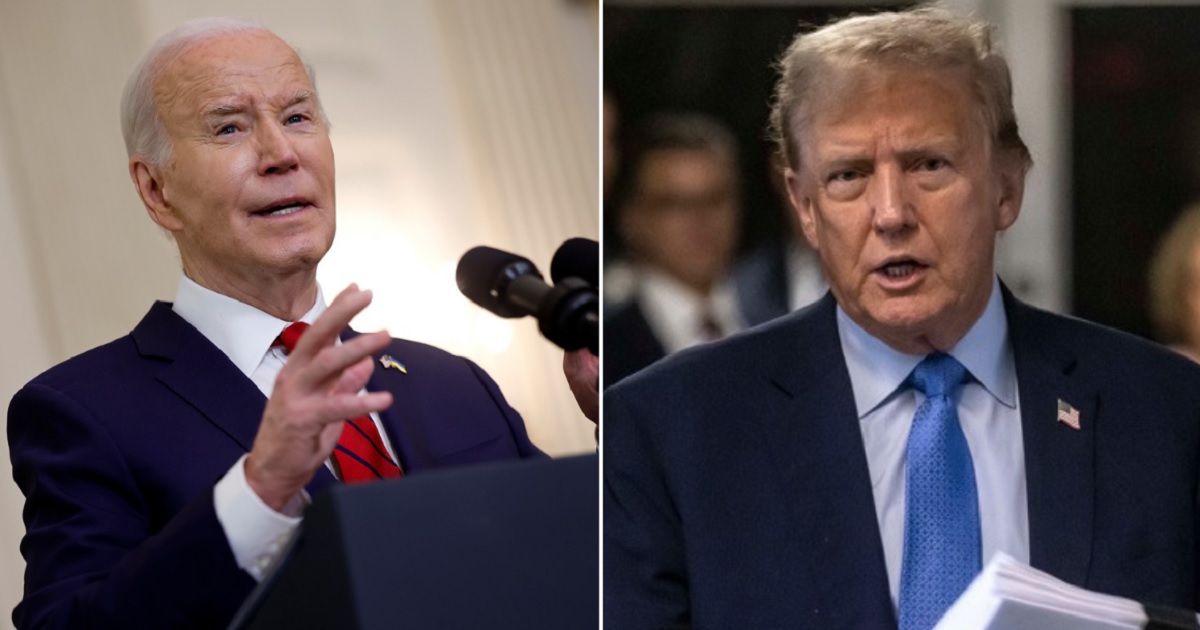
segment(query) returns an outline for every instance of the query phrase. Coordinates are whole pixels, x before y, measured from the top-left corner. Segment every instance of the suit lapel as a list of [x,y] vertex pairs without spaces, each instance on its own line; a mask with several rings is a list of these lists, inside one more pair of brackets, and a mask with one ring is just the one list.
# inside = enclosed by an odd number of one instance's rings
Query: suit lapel
[[[435,463],[434,454],[427,449],[431,441],[424,434],[425,423],[419,421],[423,414],[417,403],[421,397],[414,395],[414,377],[393,367],[384,367],[381,359],[386,355],[402,364],[406,364],[406,357],[402,356],[393,343],[383,352],[373,356],[374,368],[366,386],[369,391],[390,391],[393,395],[393,404],[387,409],[379,413],[380,419],[405,473],[413,472],[432,467]],[[348,341],[360,333],[348,329],[342,336],[343,342]]]
[[[261,391],[217,348],[193,327],[175,313],[167,302],[157,302],[131,334],[143,356],[167,360],[156,378],[247,452],[252,448],[266,401]],[[307,489],[314,495],[327,485],[336,481],[326,467],[320,467]]]
[[[1091,554],[1094,508],[1094,444],[1099,392],[1074,377],[1077,364],[1076,354],[1060,345],[1040,313],[1017,301],[1005,288],[1004,295],[1016,365],[1021,411],[1028,503],[1031,565],[1079,586],[1086,583]],[[1079,410],[1080,430],[1074,430],[1056,419],[1059,399]]]
[[[851,621],[863,627],[889,627],[895,624],[867,464],[847,370],[838,339],[833,298],[828,295],[806,315],[792,318],[788,338],[791,348],[768,374],[779,395],[769,402],[769,410],[757,416],[766,436],[770,458],[785,486],[806,499],[790,505],[798,537],[811,542],[810,575],[819,576],[813,585],[822,600],[823,621],[834,625]],[[1031,564],[1070,582],[1085,585],[1090,561],[1094,508],[1094,435],[1099,393],[1075,377],[1076,357],[1070,350],[1059,346],[1039,312],[1018,302],[1003,289],[1018,378],[1028,496]],[[1082,426],[1079,432],[1056,420],[1059,399],[1078,409]]]
[[771,370],[771,380],[779,395],[770,401],[770,411],[759,415],[772,461],[790,495],[803,499],[789,504],[797,528],[796,536],[811,548],[809,574],[816,577],[812,586],[818,592],[822,605],[822,623],[834,627],[891,627],[895,624],[865,451],[848,374],[838,337],[833,297],[828,294],[802,317],[793,317],[786,338],[791,350],[781,353],[783,360]]
[[226,356],[193,327],[173,312],[169,304],[158,302],[132,333],[142,355],[167,360],[156,378],[247,451],[251,448],[265,404],[265,398],[255,385],[238,370]]

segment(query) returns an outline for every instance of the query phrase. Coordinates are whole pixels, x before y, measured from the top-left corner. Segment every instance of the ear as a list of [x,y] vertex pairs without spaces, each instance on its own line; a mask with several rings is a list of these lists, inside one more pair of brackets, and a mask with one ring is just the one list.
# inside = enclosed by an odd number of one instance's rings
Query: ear
[[801,229],[807,241],[815,251],[819,251],[819,247],[815,224],[816,220],[811,195],[802,181],[802,175],[790,168],[785,168],[783,172],[785,185],[790,203],[797,215]]
[[999,174],[999,198],[996,204],[996,225],[997,231],[1002,231],[1012,226],[1019,216],[1023,201],[1023,197],[1026,175],[1025,161],[1017,151],[1007,151],[997,157]]
[[129,170],[131,178],[149,216],[157,225],[169,231],[174,232],[180,230],[183,226],[168,198],[164,177],[163,169],[148,163],[139,156],[135,156],[130,159]]

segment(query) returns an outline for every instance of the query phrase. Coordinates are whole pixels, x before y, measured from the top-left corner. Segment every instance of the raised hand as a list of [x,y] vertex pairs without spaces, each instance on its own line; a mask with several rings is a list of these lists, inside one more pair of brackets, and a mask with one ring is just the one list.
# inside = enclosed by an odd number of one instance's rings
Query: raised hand
[[279,511],[308,483],[333,450],[341,433],[344,420],[383,410],[392,404],[390,392],[374,392],[358,395],[373,370],[371,355],[385,349],[391,338],[386,332],[364,334],[338,346],[336,341],[351,319],[370,304],[373,294],[352,284],[337,296],[322,315],[312,324],[289,354],[287,362],[278,375],[245,467],[247,483],[269,507]]

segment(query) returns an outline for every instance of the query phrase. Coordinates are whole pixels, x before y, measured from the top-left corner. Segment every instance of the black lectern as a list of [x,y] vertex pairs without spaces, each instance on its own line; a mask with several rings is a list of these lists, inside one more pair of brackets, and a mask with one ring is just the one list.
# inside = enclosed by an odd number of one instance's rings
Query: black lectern
[[253,630],[273,628],[424,629],[569,629],[598,627],[599,589],[598,463],[595,454],[561,459],[489,464],[413,475],[400,480],[336,488],[314,499],[286,554],[245,603],[230,628]]

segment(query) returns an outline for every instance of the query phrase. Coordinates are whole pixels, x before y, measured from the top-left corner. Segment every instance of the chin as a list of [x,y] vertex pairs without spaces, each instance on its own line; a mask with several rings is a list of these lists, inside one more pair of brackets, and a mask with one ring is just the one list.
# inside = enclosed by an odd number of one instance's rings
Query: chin
[[284,272],[298,272],[305,271],[315,268],[320,262],[328,251],[328,247],[311,246],[295,247],[279,252],[268,261],[264,261],[264,265]]
[[867,309],[868,316],[873,319],[881,326],[899,332],[910,333],[919,333],[927,329],[935,322],[940,311],[929,304],[927,300],[915,296],[909,297],[888,299],[883,303]]

